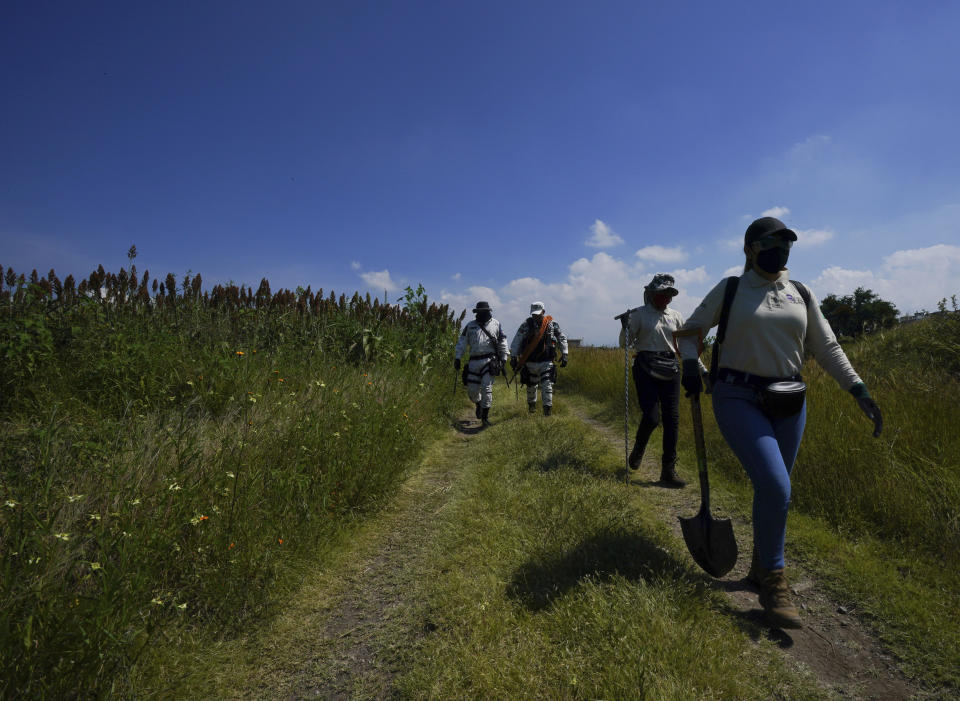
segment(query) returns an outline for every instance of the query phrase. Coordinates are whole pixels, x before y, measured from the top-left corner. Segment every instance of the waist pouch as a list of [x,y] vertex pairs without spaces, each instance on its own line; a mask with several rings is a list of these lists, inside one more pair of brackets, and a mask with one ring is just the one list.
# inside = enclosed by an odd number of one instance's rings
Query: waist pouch
[[554,382],[557,380],[557,370],[555,365],[552,365],[547,369],[536,375],[532,373],[525,365],[521,368],[520,375],[521,384],[528,386],[538,385],[544,379]]
[[[481,384],[483,375],[488,373],[494,376],[499,375],[502,367],[498,359],[493,358],[479,368],[477,372],[469,372],[469,361],[463,365],[462,374],[462,383],[465,387],[470,384]],[[480,359],[484,359],[482,356]]]
[[791,380],[771,383],[758,390],[758,397],[760,406],[766,416],[771,419],[780,419],[796,415],[803,407],[807,388],[804,382]]
[[672,380],[679,374],[679,365],[675,354],[671,352],[641,351],[636,355],[636,360],[641,369],[654,378],[660,380]]

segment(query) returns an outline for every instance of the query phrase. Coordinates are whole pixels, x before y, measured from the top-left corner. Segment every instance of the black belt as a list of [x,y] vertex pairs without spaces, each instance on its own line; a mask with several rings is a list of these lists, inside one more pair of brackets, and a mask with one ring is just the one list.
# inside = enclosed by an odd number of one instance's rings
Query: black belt
[[717,373],[718,380],[729,383],[757,388],[762,388],[775,382],[788,381],[802,381],[802,376],[798,374],[786,377],[765,377],[728,368],[720,368]]
[[489,354],[476,355],[472,355],[469,357],[469,361],[486,359],[490,358],[495,357],[495,353],[487,353]]

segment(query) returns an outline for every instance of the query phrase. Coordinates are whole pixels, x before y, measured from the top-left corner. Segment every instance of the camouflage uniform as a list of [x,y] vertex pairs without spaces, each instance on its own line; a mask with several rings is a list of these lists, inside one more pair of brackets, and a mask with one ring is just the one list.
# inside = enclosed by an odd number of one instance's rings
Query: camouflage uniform
[[[553,402],[553,386],[556,379],[556,369],[554,361],[559,350],[561,367],[566,367],[568,356],[568,348],[567,341],[557,322],[551,320],[538,344],[528,356],[521,371],[521,380],[527,387],[527,400],[530,411],[535,411],[538,386],[541,392],[544,414],[550,416]],[[511,364],[515,369],[519,358],[540,332],[545,311],[542,302],[534,302],[531,306],[531,316],[523,322],[516,332],[511,344]]]
[[492,317],[492,311],[487,302],[480,301],[473,311],[477,314],[477,318],[468,322],[462,331],[455,348],[455,367],[459,369],[462,356],[469,346],[470,352],[469,360],[464,372],[464,376],[469,398],[476,404],[476,415],[485,425],[489,423],[487,419],[492,402],[494,377],[501,373],[506,364],[507,352],[506,336],[502,329],[499,321]]

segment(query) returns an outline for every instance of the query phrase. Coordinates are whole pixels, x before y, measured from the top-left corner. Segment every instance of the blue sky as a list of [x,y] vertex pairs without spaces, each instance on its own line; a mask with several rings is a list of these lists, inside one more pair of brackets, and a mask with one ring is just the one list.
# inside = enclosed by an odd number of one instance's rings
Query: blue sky
[[641,303],[642,287],[656,271],[674,272],[682,290],[675,306],[687,315],[713,284],[742,264],[742,232],[754,217],[773,212],[800,233],[788,267],[820,296],[868,286],[905,312],[935,308],[938,300],[960,292],[960,85],[955,47],[960,28],[960,2],[738,2],[275,2],[5,2],[0,13],[0,265],[85,276],[99,264],[117,270],[132,243],[139,250],[138,267],[158,276],[201,272],[205,281],[318,287],[399,297],[404,286],[423,283],[431,297],[464,309],[485,298],[508,327],[519,325],[533,299],[543,300],[569,336],[607,344],[617,337],[613,314]]

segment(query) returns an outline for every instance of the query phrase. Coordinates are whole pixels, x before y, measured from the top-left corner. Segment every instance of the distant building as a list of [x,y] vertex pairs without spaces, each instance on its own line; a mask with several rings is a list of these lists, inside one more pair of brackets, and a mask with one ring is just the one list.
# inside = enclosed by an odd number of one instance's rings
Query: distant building
[[568,347],[573,348],[578,348],[582,345],[582,341],[581,337],[576,339],[567,339]]

